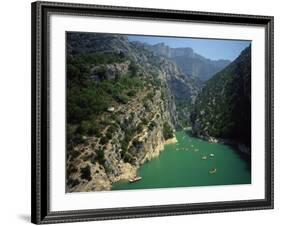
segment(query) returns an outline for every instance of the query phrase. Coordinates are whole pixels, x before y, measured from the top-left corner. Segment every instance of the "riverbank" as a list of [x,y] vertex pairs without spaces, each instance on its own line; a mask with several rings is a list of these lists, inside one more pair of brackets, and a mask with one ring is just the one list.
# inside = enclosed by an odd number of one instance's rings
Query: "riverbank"
[[173,137],[163,142],[159,143],[153,152],[147,152],[145,156],[140,162],[139,164],[135,165],[133,165],[129,163],[123,163],[119,164],[119,168],[120,168],[122,173],[119,175],[115,177],[110,178],[111,182],[114,183],[121,181],[130,181],[128,180],[133,179],[137,176],[137,172],[139,168],[139,167],[149,161],[150,161],[155,158],[159,157],[159,156],[164,149],[166,144],[167,145],[170,144],[174,144],[178,142],[176,136]]
[[[120,161],[116,160],[113,162],[114,166],[118,171],[118,173],[107,173],[106,170],[110,170],[112,166],[106,166],[109,168],[105,169],[103,165],[96,163],[95,165],[88,169],[91,176],[91,180],[83,180],[79,185],[71,189],[67,189],[67,192],[79,192],[102,191],[108,191],[112,189],[112,185],[119,182],[127,182],[131,179],[137,178],[139,168],[144,164],[154,159],[159,157],[160,153],[165,149],[165,145],[169,144],[173,144],[177,142],[176,136],[168,140],[164,140],[161,134],[157,134],[154,142],[157,141],[156,143],[150,143],[146,147],[146,154],[141,158],[136,160],[135,164],[128,163],[121,160]],[[80,165],[83,169],[87,169],[88,165],[86,162],[79,161]],[[78,177],[80,176],[80,172],[76,172],[75,176]],[[153,145],[156,144],[156,147]],[[110,149],[110,147],[107,148]]]
[[233,147],[237,150],[241,152],[241,154],[244,154],[250,156],[251,154],[251,148],[246,145],[242,143],[240,143],[232,139],[222,138],[216,138],[211,136],[203,135],[194,135],[194,132],[193,134],[192,129],[188,130],[185,130],[185,131],[190,133],[194,136],[206,141],[210,142],[211,143],[218,143],[232,146]]

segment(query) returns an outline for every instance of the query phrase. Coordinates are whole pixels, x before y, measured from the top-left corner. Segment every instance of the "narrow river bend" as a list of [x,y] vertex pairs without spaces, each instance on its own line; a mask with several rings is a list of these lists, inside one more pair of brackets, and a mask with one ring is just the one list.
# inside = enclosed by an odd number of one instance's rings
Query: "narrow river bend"
[[[174,144],[168,144],[160,155],[160,156],[142,165],[138,170],[138,176],[142,176],[141,180],[130,184],[128,181],[121,181],[113,184],[112,190],[142,189],[151,188],[185,187],[194,186],[220,185],[241,184],[251,184],[251,172],[250,167],[246,160],[239,155],[238,152],[228,145],[211,143],[198,138],[192,137],[183,131],[178,131],[176,135],[178,142]],[[215,173],[211,173],[209,172],[215,169]]]

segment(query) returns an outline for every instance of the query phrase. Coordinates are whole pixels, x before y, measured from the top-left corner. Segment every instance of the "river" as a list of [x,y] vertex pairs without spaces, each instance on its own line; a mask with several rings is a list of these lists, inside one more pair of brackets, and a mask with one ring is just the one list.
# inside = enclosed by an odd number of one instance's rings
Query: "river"
[[[243,184],[251,184],[251,172],[249,162],[239,154],[239,152],[227,145],[216,143],[211,143],[198,138],[193,137],[182,131],[180,131],[176,133],[177,143],[165,145],[165,147],[160,156],[142,165],[138,170],[138,176],[142,176],[142,179],[134,183],[130,183],[127,181],[121,181],[114,184],[113,183],[112,190],[145,189],[152,188],[184,187],[195,186],[220,185]],[[216,172],[211,173],[212,170]]]

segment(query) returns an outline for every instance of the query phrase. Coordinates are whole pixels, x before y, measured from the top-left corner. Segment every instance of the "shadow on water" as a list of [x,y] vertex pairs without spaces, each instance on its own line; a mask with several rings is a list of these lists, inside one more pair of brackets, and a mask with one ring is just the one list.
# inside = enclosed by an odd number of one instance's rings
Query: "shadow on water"
[[191,130],[184,130],[185,134],[186,134],[191,137],[194,138],[201,139],[199,138],[193,134]]
[[250,172],[251,172],[251,154],[246,154],[238,150],[236,149],[238,148],[233,149],[236,151],[240,159],[244,161],[246,164],[246,170]]
[[242,152],[238,149],[237,145],[223,144],[226,145],[233,150],[242,161],[246,163],[245,169],[249,172],[251,172],[251,154],[247,154]]

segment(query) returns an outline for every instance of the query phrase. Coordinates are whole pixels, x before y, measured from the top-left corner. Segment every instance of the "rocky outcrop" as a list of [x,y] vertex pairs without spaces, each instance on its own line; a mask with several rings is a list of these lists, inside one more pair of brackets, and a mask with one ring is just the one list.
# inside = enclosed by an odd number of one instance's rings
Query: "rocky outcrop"
[[105,79],[112,80],[120,78],[123,75],[128,73],[129,65],[130,65],[130,61],[125,61],[127,62],[120,63],[108,64],[95,66],[94,64],[92,68],[91,69],[91,78],[96,81],[99,81]]

